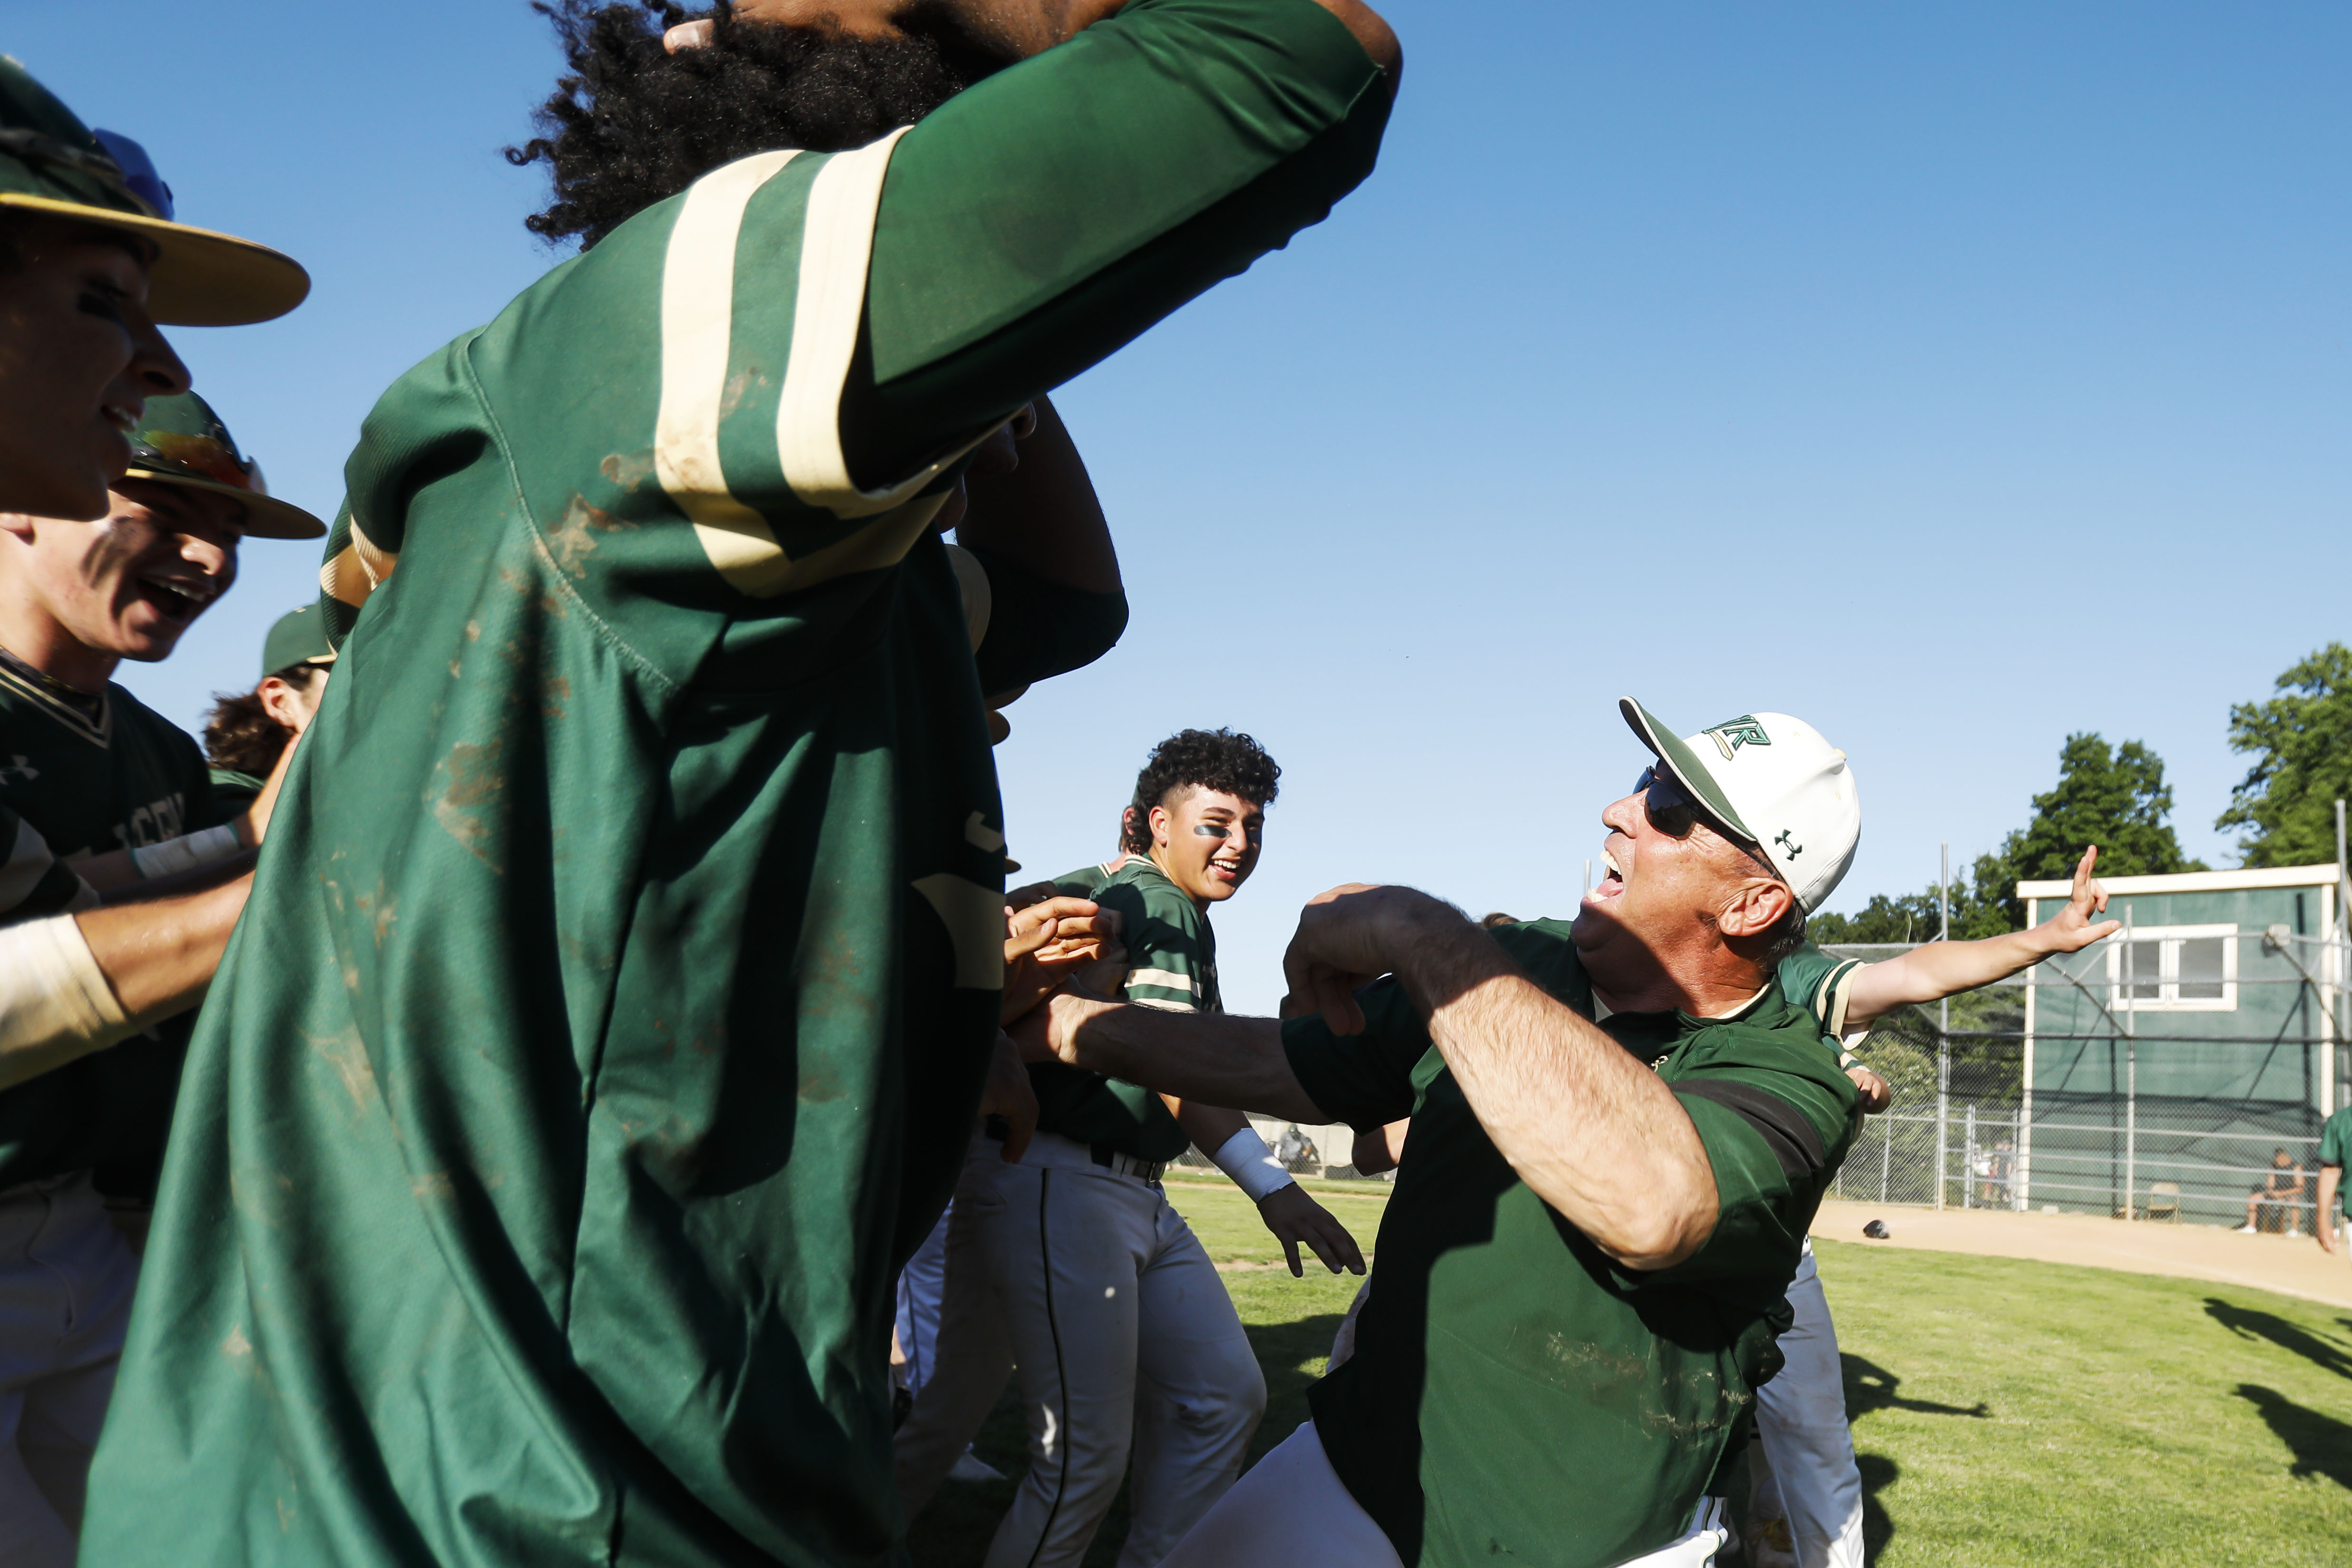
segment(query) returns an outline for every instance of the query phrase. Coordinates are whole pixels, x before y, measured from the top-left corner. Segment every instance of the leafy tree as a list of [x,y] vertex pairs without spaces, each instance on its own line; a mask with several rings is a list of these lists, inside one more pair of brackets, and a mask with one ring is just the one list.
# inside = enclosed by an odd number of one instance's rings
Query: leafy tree
[[[1998,853],[1983,855],[1952,879],[1950,931],[1954,940],[1974,940],[2021,928],[2025,910],[2012,893],[2018,880],[2070,879],[2085,846],[2099,845],[2098,871],[2105,876],[2162,874],[2208,868],[2184,856],[2168,819],[2174,801],[2158,755],[2137,740],[2114,748],[2095,732],[2071,734],[2061,750],[2059,780],[2052,791],[2032,797],[2032,816],[2025,827],[2009,834]],[[1932,883],[1924,892],[1893,897],[1877,894],[1857,916],[1819,915],[1810,923],[1814,941],[1824,942],[1879,942],[1930,940],[1938,931],[1937,892]]]
[[2334,800],[2352,797],[2352,648],[2333,641],[2276,679],[2277,698],[2232,707],[2229,737],[2231,748],[2257,759],[2215,826],[2252,829],[2237,843],[2249,868],[2325,863],[2335,858]]

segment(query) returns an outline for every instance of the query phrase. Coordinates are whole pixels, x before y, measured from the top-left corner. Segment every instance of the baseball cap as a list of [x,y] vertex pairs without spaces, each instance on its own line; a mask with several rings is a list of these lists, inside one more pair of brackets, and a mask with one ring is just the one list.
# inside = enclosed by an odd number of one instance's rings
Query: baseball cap
[[132,454],[126,478],[153,480],[232,495],[245,504],[247,536],[299,540],[323,537],[327,525],[308,511],[268,495],[258,464],[240,454],[232,437],[205,399],[193,393],[148,399],[139,428],[131,437]]
[[1825,901],[1851,866],[1862,822],[1858,796],[1849,760],[1811,726],[1785,713],[1747,713],[1679,739],[1631,696],[1620,699],[1621,712],[1633,731],[1727,834],[1770,862],[1808,913]]
[[261,675],[264,679],[298,665],[323,666],[334,662],[337,653],[329,644],[324,616],[315,602],[291,610],[273,623],[263,646]]
[[155,321],[165,325],[237,325],[270,320],[292,310],[310,292],[310,277],[298,262],[276,250],[247,240],[174,222],[170,193],[140,144],[114,132],[95,133],[14,60],[0,56],[0,205],[138,233],[157,247],[148,309]]

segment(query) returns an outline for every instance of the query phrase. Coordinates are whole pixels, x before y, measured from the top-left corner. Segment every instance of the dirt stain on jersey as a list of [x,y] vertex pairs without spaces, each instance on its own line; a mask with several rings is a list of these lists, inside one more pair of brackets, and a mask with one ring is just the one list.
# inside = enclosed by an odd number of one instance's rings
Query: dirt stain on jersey
[[600,471],[606,479],[622,489],[634,491],[656,474],[656,467],[653,449],[649,447],[629,454],[610,454],[600,463]]
[[594,507],[575,493],[562,519],[547,533],[547,543],[558,568],[574,578],[585,578],[587,569],[584,561],[599,548],[597,534],[633,531],[636,525]]
[[503,794],[506,780],[499,766],[502,742],[494,741],[485,745],[458,742],[435,768],[433,791],[427,796],[436,822],[469,853],[495,873],[504,875],[504,864],[489,818]]

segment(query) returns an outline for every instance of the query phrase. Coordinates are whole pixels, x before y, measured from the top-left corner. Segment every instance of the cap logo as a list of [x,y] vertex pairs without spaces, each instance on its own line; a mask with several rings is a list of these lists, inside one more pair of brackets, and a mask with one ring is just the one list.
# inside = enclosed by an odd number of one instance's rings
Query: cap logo
[[1792,843],[1792,829],[1784,828],[1782,832],[1771,841],[1785,849],[1788,859],[1792,863],[1802,851],[1802,846]]
[[1712,739],[1726,760],[1732,760],[1738,747],[1743,744],[1768,746],[1771,743],[1761,725],[1751,713],[1711,726],[1702,731]]

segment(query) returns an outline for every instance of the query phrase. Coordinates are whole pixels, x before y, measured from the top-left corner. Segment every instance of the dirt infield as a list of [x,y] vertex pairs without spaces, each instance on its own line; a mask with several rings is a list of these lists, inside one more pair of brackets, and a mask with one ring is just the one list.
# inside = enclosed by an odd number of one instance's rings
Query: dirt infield
[[[1935,1210],[1837,1201],[1824,1202],[1811,1228],[1814,1237],[1869,1246],[1953,1252],[2080,1265],[2249,1286],[2341,1307],[2352,1307],[2352,1263],[2342,1251],[2329,1257],[2309,1237],[2244,1236],[2212,1226],[2108,1220],[2088,1215],[2026,1214],[1977,1210]],[[1893,1235],[1885,1243],[1866,1240],[1863,1227],[1873,1218],[1884,1220]]]

